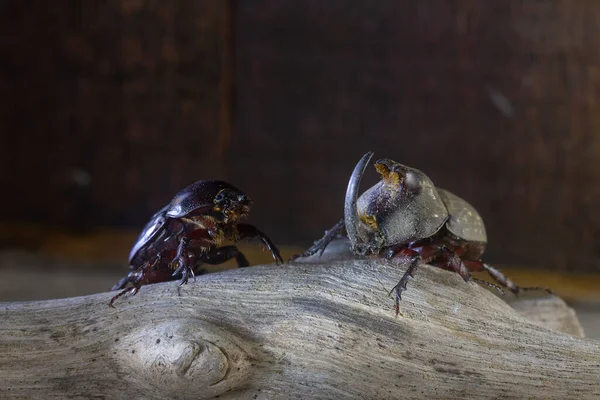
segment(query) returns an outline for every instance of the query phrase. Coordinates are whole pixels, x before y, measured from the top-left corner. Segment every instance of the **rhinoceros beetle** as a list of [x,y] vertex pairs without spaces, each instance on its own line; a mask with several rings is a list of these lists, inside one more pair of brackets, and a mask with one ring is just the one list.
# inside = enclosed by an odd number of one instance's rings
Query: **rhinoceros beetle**
[[446,270],[455,271],[466,281],[470,279],[495,288],[503,293],[501,288],[491,283],[472,278],[469,271],[485,271],[497,282],[516,294],[523,290],[550,290],[538,287],[521,288],[495,268],[481,261],[487,241],[485,226],[478,212],[466,201],[450,192],[436,187],[423,172],[388,159],[380,159],[374,165],[381,177],[380,181],[358,197],[359,186],[366,168],[374,153],[368,152],[360,160],[352,173],[345,196],[344,218],[306,251],[294,258],[311,256],[318,252],[322,253],[332,240],[346,230],[352,253],[363,256],[377,256],[396,261],[404,260],[409,262],[407,270],[390,293],[395,292],[397,316],[402,292],[420,264],[428,263]]
[[129,257],[130,273],[113,286],[111,290],[123,290],[111,299],[109,305],[112,307],[115,300],[127,293],[135,295],[142,285],[173,280],[181,276],[180,284],[186,284],[189,277],[201,272],[198,268],[203,264],[219,264],[235,257],[239,267],[249,267],[247,259],[235,245],[223,245],[225,241],[235,242],[247,238],[258,238],[270,251],[276,263],[283,261],[278,249],[265,234],[252,225],[240,223],[240,219],[248,215],[252,204],[251,199],[243,192],[226,182],[214,180],[202,180],[189,185],[176,194],[172,201],[155,214],[145,226],[131,250]]

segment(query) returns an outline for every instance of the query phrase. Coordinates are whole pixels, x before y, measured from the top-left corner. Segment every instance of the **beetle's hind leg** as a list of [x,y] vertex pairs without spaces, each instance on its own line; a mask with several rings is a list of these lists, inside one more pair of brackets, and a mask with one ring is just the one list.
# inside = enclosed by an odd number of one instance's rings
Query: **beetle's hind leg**
[[[133,296],[138,292],[141,286],[140,282],[144,276],[146,272],[145,267],[150,263],[145,263],[142,267],[138,268],[138,270],[130,272],[127,276],[123,278],[115,285],[113,287],[110,291],[118,290],[122,290],[121,292],[111,298],[109,305],[110,307],[114,308],[113,302],[119,298],[123,296],[128,293]],[[127,287],[128,284],[132,284],[132,287]]]
[[475,282],[483,286],[486,286],[494,289],[500,293],[500,295],[504,296],[505,294],[504,290],[498,285],[495,284],[487,281],[475,278],[472,277],[471,279]]
[[[119,293],[112,297],[108,305],[114,309],[113,303],[119,298],[129,293],[132,295],[136,294],[141,286],[140,281],[144,273],[144,269],[140,267],[137,271],[131,272],[125,277],[120,280],[111,290],[119,290],[124,289]],[[128,287],[126,286],[131,283],[134,286]]]
[[550,294],[554,294],[550,289],[542,287],[521,287],[516,284],[500,271],[497,269],[481,261],[465,261],[465,263],[470,270],[476,272],[485,271],[498,283],[502,286],[506,288],[516,295],[517,295],[524,291],[544,291]]
[[112,297],[109,303],[109,307],[115,308],[113,304],[117,299],[127,294],[129,294],[132,296],[136,294],[139,290],[141,286],[136,283],[133,287],[126,288],[116,295]]
[[502,286],[506,288],[515,294],[519,294],[521,288],[517,285],[499,270],[491,266],[480,261],[466,261],[468,268],[472,271],[484,271],[498,283]]
[[460,256],[453,251],[449,249],[444,246],[440,246],[440,254],[432,264],[438,267],[449,271],[453,271],[459,274],[463,279],[466,282],[473,279],[470,274],[469,270],[464,261]]

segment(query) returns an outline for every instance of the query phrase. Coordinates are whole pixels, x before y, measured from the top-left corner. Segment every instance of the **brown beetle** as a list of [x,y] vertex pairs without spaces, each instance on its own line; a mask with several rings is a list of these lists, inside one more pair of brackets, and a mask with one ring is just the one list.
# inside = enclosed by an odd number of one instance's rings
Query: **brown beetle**
[[252,225],[238,222],[249,213],[252,203],[251,199],[243,192],[226,182],[214,180],[202,180],[189,185],[178,193],[169,204],[156,213],[145,226],[130,252],[129,261],[130,267],[133,271],[119,281],[111,290],[123,290],[109,301],[111,308],[116,299],[127,293],[134,295],[142,285],[173,280],[181,278],[180,284],[186,284],[189,277],[201,272],[198,268],[203,264],[219,264],[235,257],[239,267],[245,267],[249,265],[246,258],[235,245],[223,245],[226,241],[235,242],[247,238],[258,238],[271,252],[276,263],[283,261],[278,249],[265,234]]

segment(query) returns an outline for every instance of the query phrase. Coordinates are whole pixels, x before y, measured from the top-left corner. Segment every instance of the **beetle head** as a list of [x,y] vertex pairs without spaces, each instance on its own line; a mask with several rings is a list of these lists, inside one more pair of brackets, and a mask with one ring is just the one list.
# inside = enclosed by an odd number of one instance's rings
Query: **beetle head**
[[172,201],[164,210],[164,216],[171,218],[180,218],[184,217],[194,219],[202,218],[208,214],[222,222],[227,223],[235,223],[241,218],[248,214],[252,204],[252,200],[240,190],[226,182],[217,180],[200,180],[186,187],[176,194]]
[[378,254],[385,247],[404,244],[433,235],[442,227],[448,216],[447,209],[430,179],[422,172],[387,159],[378,160],[374,165],[382,180],[358,197],[359,186],[365,169],[374,153],[370,152],[363,156],[356,166],[350,179],[346,195],[344,214],[346,228],[353,252],[361,255]]
[[224,223],[234,223],[243,217],[246,217],[249,213],[252,204],[252,200],[247,195],[235,188],[231,187],[227,187],[218,192],[213,199],[213,210],[220,215]]

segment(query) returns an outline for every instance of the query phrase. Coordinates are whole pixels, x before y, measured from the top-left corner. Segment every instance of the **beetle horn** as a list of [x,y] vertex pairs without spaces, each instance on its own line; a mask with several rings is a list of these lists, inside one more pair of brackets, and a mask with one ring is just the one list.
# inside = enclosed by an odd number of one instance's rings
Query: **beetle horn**
[[357,202],[360,183],[366,167],[373,155],[373,152],[367,152],[360,160],[355,167],[349,181],[346,193],[344,212],[344,218],[346,230],[349,238],[352,250],[360,252],[357,246],[361,242],[358,230],[359,219],[357,209]]

